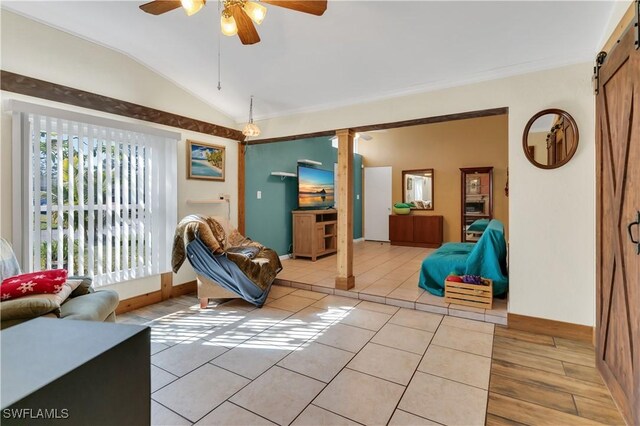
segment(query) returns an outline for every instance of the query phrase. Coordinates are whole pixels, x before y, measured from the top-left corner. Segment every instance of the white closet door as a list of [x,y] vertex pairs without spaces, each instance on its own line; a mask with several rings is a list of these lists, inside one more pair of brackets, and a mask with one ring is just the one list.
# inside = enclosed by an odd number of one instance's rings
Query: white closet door
[[365,215],[364,230],[364,236],[365,240],[381,241],[389,242],[389,215],[391,214],[392,200],[392,167],[386,166],[384,167],[364,167],[364,211]]

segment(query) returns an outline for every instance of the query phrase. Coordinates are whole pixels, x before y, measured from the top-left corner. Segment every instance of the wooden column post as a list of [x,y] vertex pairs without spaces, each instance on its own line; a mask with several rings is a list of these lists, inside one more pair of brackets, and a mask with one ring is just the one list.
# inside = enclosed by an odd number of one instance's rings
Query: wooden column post
[[350,129],[343,129],[336,132],[338,139],[338,192],[337,196],[338,206],[337,251],[337,274],[335,284],[335,288],[345,290],[353,288],[355,284],[355,278],[353,275],[353,194],[354,182],[353,159],[353,147],[355,132]]

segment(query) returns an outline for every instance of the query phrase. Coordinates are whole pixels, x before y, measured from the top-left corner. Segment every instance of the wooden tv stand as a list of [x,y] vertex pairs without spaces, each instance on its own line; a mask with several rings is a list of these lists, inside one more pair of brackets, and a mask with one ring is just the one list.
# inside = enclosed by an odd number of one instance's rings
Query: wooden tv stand
[[325,209],[323,210],[296,210],[292,212],[293,218],[293,251],[292,256],[294,259],[298,257],[309,257],[312,261],[316,261],[317,257],[337,252],[337,210],[333,209]]

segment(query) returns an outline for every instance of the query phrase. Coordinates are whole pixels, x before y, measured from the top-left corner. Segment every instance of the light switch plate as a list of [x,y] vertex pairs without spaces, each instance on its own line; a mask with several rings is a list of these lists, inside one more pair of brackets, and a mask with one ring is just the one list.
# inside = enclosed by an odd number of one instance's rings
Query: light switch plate
[[262,193],[261,191],[257,191],[257,199],[261,199],[262,197]]

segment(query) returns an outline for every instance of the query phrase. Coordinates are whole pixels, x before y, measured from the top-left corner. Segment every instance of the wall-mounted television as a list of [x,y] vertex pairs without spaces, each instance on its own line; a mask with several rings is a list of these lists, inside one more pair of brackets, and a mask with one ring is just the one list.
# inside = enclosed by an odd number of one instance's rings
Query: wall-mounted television
[[298,207],[301,209],[319,209],[330,208],[334,206],[334,171],[320,169],[299,165],[298,168]]

